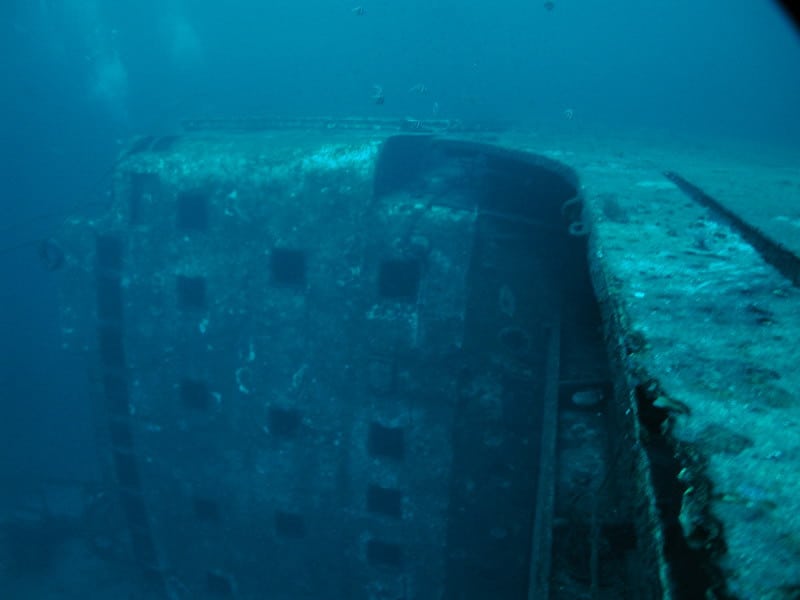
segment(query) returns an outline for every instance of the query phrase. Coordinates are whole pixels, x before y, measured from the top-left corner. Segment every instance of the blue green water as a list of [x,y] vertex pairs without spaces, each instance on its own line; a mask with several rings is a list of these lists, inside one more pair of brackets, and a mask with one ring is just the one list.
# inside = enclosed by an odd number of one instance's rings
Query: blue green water
[[[60,351],[56,290],[51,276],[40,268],[32,242],[50,234],[70,207],[104,200],[104,176],[125,141],[135,134],[174,132],[183,117],[269,115],[305,116],[352,115],[510,121],[550,131],[577,125],[588,131],[658,130],[704,138],[735,137],[761,144],[796,144],[800,136],[800,37],[773,2],[753,0],[555,0],[551,11],[540,1],[477,2],[448,0],[228,0],[4,0],[0,6],[0,103],[2,219],[0,225],[0,482],[49,476],[93,477],[94,470],[90,412],[86,402],[85,367]],[[378,85],[386,102],[373,101]]]

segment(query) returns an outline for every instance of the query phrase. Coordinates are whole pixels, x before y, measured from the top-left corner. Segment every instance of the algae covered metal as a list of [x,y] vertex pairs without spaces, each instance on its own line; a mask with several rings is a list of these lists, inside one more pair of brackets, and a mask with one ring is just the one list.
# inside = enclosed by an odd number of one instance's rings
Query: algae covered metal
[[477,141],[485,132],[432,131],[443,124],[330,123],[297,126],[193,127],[187,135],[136,140],[115,168],[112,205],[100,219],[71,219],[61,237],[66,259],[63,313],[70,346],[83,351],[95,365],[101,438],[109,480],[115,482],[132,555],[159,594],[175,597],[288,598],[502,598],[651,597],[666,590],[659,520],[652,514],[645,454],[629,444],[635,432],[609,362],[586,260],[587,225],[578,173],[552,158]]

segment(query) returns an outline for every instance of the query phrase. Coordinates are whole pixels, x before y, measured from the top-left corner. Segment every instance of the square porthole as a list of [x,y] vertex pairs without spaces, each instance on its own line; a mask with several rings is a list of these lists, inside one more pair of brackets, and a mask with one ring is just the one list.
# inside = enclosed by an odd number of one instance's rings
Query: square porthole
[[269,431],[272,435],[280,437],[292,437],[296,436],[300,428],[301,422],[301,414],[296,410],[273,407],[268,408],[267,423]]
[[272,280],[274,284],[301,287],[305,285],[306,279],[306,254],[304,251],[284,248],[273,248],[270,255],[270,267]]
[[369,564],[375,566],[382,566],[401,567],[403,564],[403,548],[398,544],[372,539],[367,542],[366,554]]
[[192,190],[180,193],[178,197],[177,216],[177,224],[179,229],[190,231],[205,231],[208,227],[208,216],[209,194],[207,190]]
[[205,278],[199,277],[194,277],[178,276],[176,287],[179,307],[184,310],[193,310],[206,308],[206,283]]
[[210,395],[206,382],[198,381],[187,379],[183,379],[180,385],[180,395],[183,406],[190,409],[199,410],[205,410],[209,408],[210,404]]
[[282,511],[276,511],[275,516],[275,529],[277,536],[285,538],[303,538],[306,534],[306,529],[304,521],[301,515]]
[[206,522],[215,523],[220,521],[220,511],[219,504],[215,501],[207,498],[195,497],[193,502],[194,512],[195,515],[199,521]]
[[376,457],[388,458],[398,460],[403,460],[405,456],[405,447],[404,430],[400,428],[387,427],[377,423],[372,423],[370,427],[368,441],[368,450],[371,456]]
[[234,598],[234,587],[233,580],[228,576],[218,571],[207,571],[206,584],[207,590],[210,596],[217,598]]
[[370,485],[367,493],[367,511],[374,514],[380,514],[396,518],[402,518],[402,507],[403,495],[400,490],[373,485]]
[[421,264],[419,260],[413,259],[393,259],[383,261],[380,266],[379,277],[379,295],[383,298],[399,301],[413,302],[417,299],[421,274]]

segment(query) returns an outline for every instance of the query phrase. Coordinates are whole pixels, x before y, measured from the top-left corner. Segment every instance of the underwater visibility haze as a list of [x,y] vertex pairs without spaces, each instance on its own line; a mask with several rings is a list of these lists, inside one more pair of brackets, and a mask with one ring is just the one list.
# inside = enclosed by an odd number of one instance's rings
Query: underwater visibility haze
[[800,593],[800,533],[789,483],[778,483],[772,467],[800,481],[795,354],[800,266],[800,32],[780,4],[766,0],[577,0],[533,1],[417,0],[4,0],[0,6],[0,129],[2,133],[0,253],[0,594],[4,598],[305,598],[398,600],[508,598],[797,598]]

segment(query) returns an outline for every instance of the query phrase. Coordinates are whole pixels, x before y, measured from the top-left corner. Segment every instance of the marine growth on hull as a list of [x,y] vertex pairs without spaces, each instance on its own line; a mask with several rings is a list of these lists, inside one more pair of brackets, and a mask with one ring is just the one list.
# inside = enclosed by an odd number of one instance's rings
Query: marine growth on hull
[[[113,204],[105,216],[70,221],[60,242],[66,257],[65,315],[75,348],[85,348],[97,365],[99,430],[109,480],[118,490],[120,532],[154,593],[189,597],[393,599],[649,598],[669,592],[669,573],[708,583],[707,557],[668,533],[678,526],[682,490],[671,446],[659,446],[661,415],[627,373],[619,355],[609,353],[587,259],[590,228],[577,172],[550,157],[444,135],[356,130],[315,137],[286,132],[199,130],[171,138],[143,138],[132,146],[115,171]],[[656,424],[646,445],[639,442],[650,417]]]

